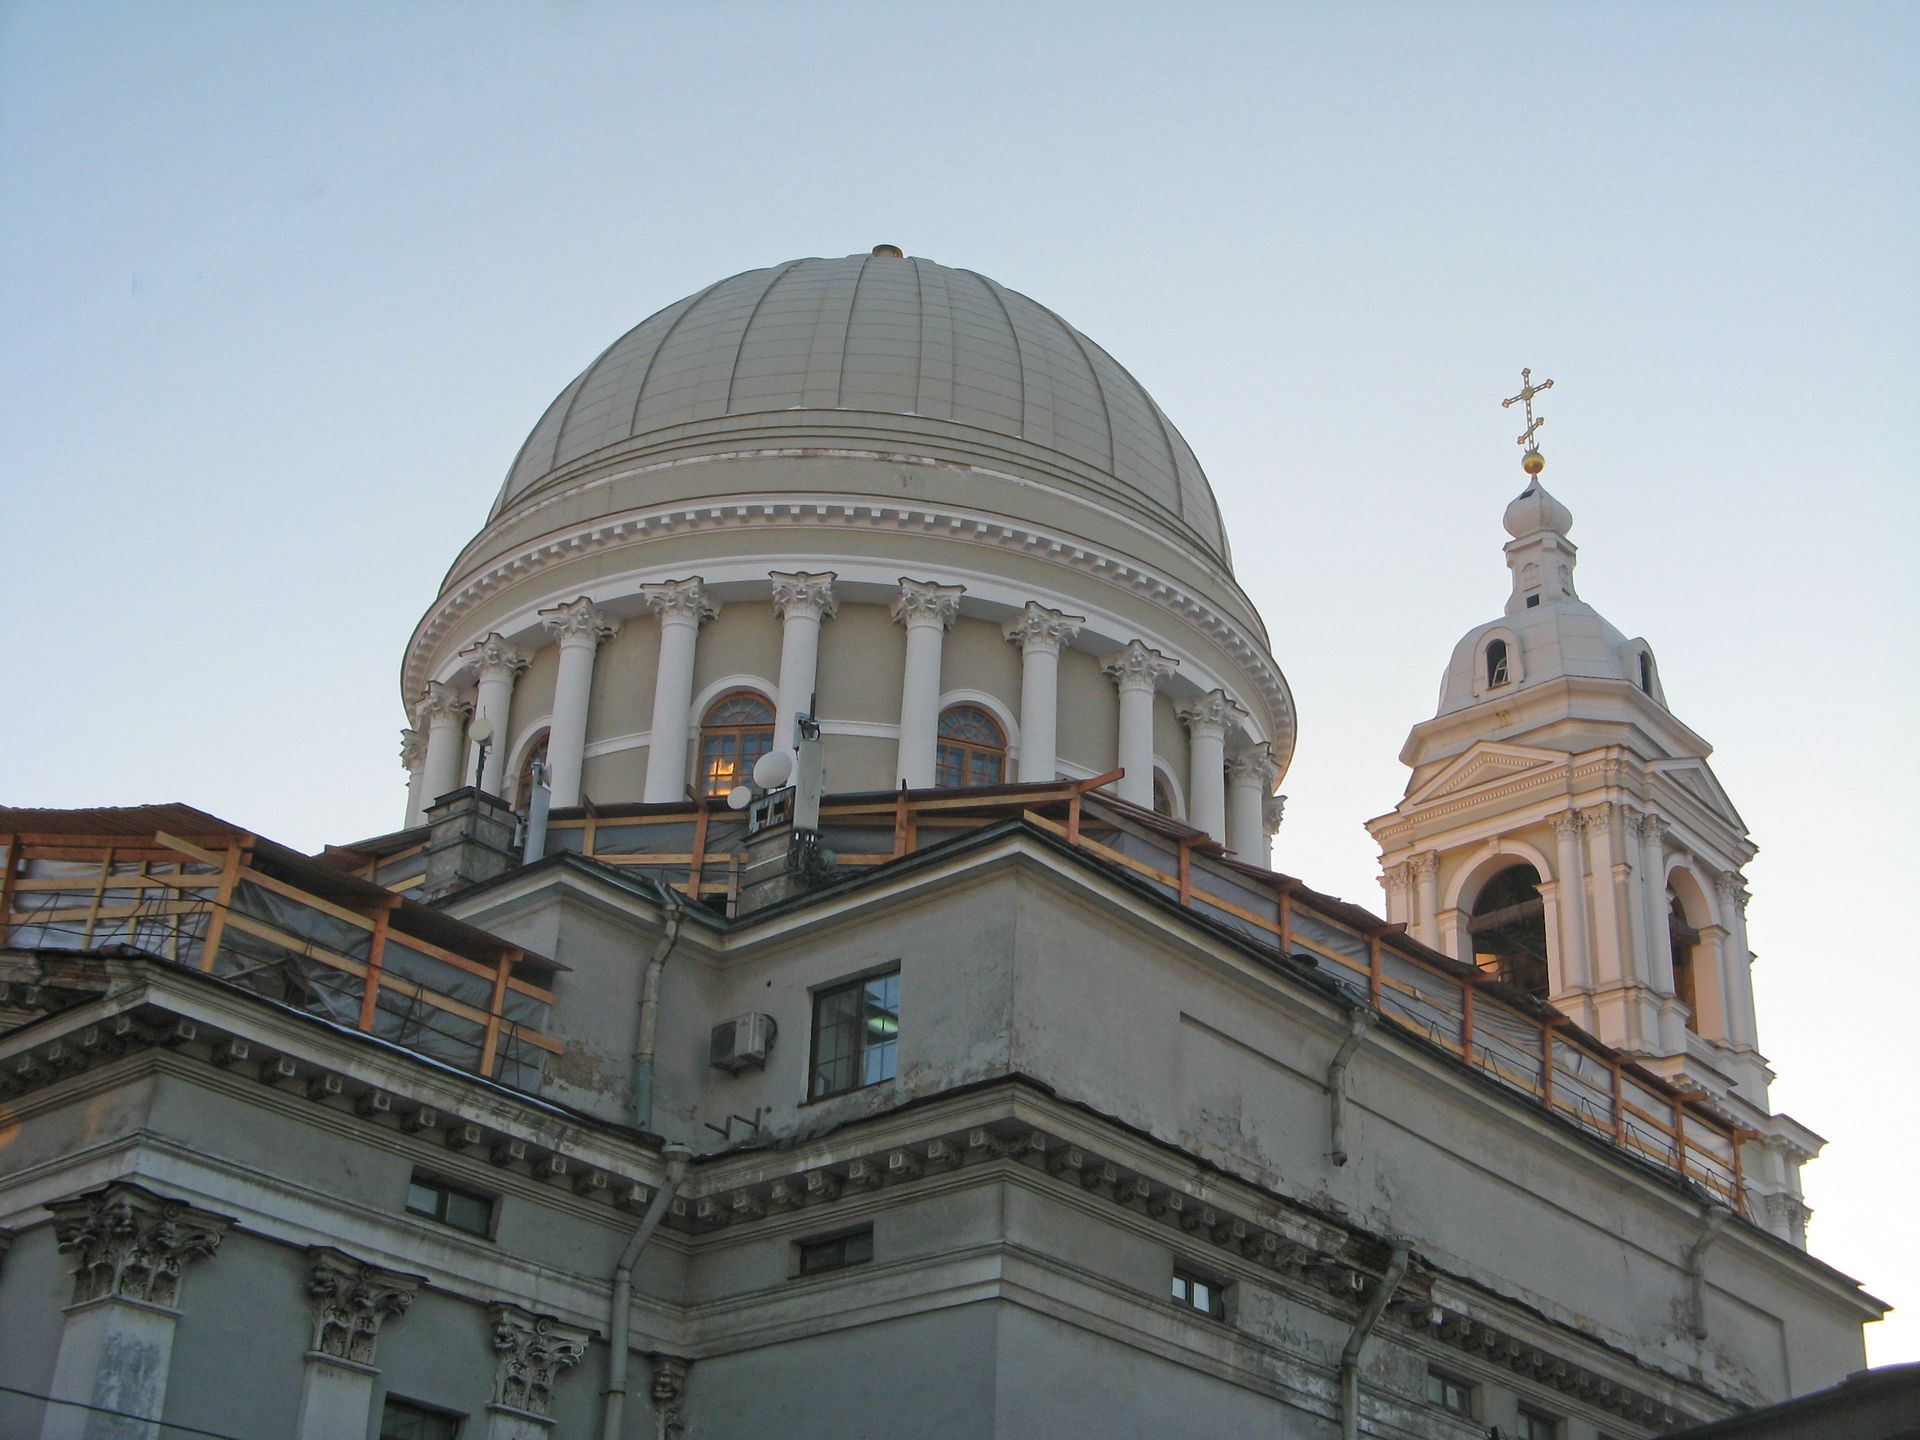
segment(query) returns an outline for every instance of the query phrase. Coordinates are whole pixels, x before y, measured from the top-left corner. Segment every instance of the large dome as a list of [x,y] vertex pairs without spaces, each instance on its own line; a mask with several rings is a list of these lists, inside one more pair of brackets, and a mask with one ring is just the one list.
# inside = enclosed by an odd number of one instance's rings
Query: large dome
[[653,315],[618,339],[552,402],[515,459],[489,518],[495,521],[612,459],[646,461],[773,441],[884,450],[954,448],[974,462],[999,454],[1010,472],[1033,476],[1189,540],[1223,568],[1230,558],[1215,498],[1191,449],[1141,385],[1107,353],[1046,307],[986,277],[879,247],[874,254],[801,259],[727,278]]

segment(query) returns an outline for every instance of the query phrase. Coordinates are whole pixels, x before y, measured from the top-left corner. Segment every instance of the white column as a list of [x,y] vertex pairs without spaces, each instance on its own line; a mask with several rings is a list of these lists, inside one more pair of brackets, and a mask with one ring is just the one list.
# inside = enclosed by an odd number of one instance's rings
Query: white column
[[1439,857],[1437,852],[1429,850],[1413,857],[1411,864],[1416,884],[1417,914],[1411,928],[1416,939],[1434,948],[1439,948],[1441,941],[1438,924],[1437,881]]
[[1262,742],[1237,751],[1226,762],[1227,790],[1227,844],[1241,861],[1270,869],[1269,837],[1263,810],[1279,771],[1269,743]]
[[423,823],[425,799],[424,794],[424,779],[427,744],[426,736],[415,728],[406,727],[401,730],[401,761],[408,774],[408,786],[404,828],[413,828]]
[[1632,979],[1623,954],[1613,872],[1615,847],[1612,826],[1613,805],[1604,802],[1581,810],[1580,817],[1587,844],[1588,872],[1591,878],[1589,897],[1592,906],[1594,943],[1593,970],[1596,984],[1603,987],[1621,984]]
[[688,775],[687,750],[692,727],[691,706],[697,633],[701,623],[718,615],[719,607],[708,599],[702,578],[698,577],[642,586],[640,592],[660,620],[660,641],[651,730],[643,797],[648,804],[684,800]]
[[1563,981],[1570,991],[1588,992],[1593,986],[1593,973],[1589,957],[1587,934],[1584,872],[1580,842],[1581,825],[1577,812],[1561,811],[1550,818],[1557,839],[1557,888],[1560,929],[1558,937]]
[[[192,1263],[214,1254],[232,1220],[168,1199],[128,1182],[115,1182],[97,1190],[49,1203],[58,1251],[74,1256],[73,1302],[66,1309],[48,1391],[57,1398],[81,1403],[45,1405],[39,1440],[158,1440],[185,1271]],[[139,1419],[116,1419],[104,1410]]]
[[461,744],[465,720],[472,708],[452,687],[431,681],[416,711],[416,728],[423,725],[428,732],[424,768],[422,812],[442,796],[461,787]]
[[1248,713],[1221,689],[1211,690],[1177,712],[1189,733],[1188,823],[1209,835],[1214,841],[1224,844],[1227,838],[1226,811],[1225,740],[1227,730]]
[[[1116,682],[1119,701],[1118,766],[1125,772],[1114,789],[1119,798],[1150,810],[1153,802],[1153,697],[1158,686],[1174,672],[1179,662],[1136,640],[1103,661],[1103,671]],[[1192,819],[1192,801],[1190,796],[1188,818]]]
[[1024,783],[1053,781],[1056,777],[1058,753],[1057,722],[1058,665],[1061,648],[1075,638],[1084,619],[1028,601],[1021,614],[1004,628],[1005,639],[1019,646],[1022,658],[1019,779]]
[[374,1383],[380,1373],[374,1364],[376,1342],[384,1321],[405,1313],[423,1277],[376,1269],[328,1246],[309,1249],[307,1291],[312,1307],[312,1323],[299,1416],[294,1434],[301,1440],[364,1440],[372,1428]]
[[[480,788],[491,795],[502,795],[503,774],[511,739],[509,728],[512,693],[517,675],[528,667],[528,660],[496,633],[490,633],[481,641],[460,653],[476,667],[477,679],[474,722],[485,719],[492,723],[492,734],[479,782]],[[473,775],[475,746],[469,744],[464,775]]]
[[1738,1047],[1757,1050],[1757,1015],[1752,988],[1752,957],[1749,945],[1745,914],[1750,897],[1739,872],[1729,871],[1716,878],[1716,886],[1729,936],[1724,954],[1729,1011],[1729,1041]]
[[907,628],[897,769],[897,780],[911,789],[930,788],[935,782],[943,633],[955,620],[964,586],[915,581],[901,577],[901,595],[892,608],[893,618]]
[[1671,826],[1659,816],[1648,814],[1641,818],[1640,853],[1641,892],[1645,913],[1646,950],[1649,982],[1658,997],[1660,1013],[1660,1052],[1671,1055],[1685,1052],[1685,1016],[1675,994],[1670,922],[1665,873],[1664,837]]
[[587,596],[581,596],[572,602],[540,612],[545,627],[556,639],[559,651],[547,757],[551,805],[555,809],[580,805],[582,772],[595,656],[598,646],[618,632],[618,623],[607,620]]
[[810,705],[816,687],[821,625],[837,614],[837,602],[831,591],[834,572],[771,572],[774,609],[783,621],[782,645],[774,733],[774,749],[792,749],[796,744],[795,717]]

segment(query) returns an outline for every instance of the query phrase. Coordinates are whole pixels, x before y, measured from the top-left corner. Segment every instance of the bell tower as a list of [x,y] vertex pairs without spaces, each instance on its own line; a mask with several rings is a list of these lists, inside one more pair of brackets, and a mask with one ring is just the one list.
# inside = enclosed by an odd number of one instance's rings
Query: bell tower
[[1708,763],[1712,747],[1671,712],[1652,647],[1617,630],[1577,594],[1571,511],[1545,489],[1532,401],[1553,382],[1534,385],[1524,370],[1522,391],[1508,402],[1529,408],[1522,464],[1528,483],[1503,514],[1511,589],[1502,616],[1468,631],[1451,653],[1434,717],[1414,725],[1399,757],[1411,770],[1405,794],[1392,811],[1367,822],[1380,851],[1388,917],[1425,943],[1559,1010],[1569,1021],[1670,1079],[1711,1096],[1755,1136],[1743,1149],[1756,1213],[1781,1235],[1805,1243],[1797,1170],[1824,1142],[1767,1105],[1770,1070],[1758,1048],[1742,869],[1756,852],[1745,825]]

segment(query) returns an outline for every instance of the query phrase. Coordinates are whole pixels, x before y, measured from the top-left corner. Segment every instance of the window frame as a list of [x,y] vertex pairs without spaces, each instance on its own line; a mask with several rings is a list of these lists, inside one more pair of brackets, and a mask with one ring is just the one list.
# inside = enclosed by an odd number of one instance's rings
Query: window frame
[[851,1055],[853,1081],[831,1089],[818,1089],[819,1080],[823,1008],[834,997],[851,991],[863,993],[873,982],[891,979],[899,983],[902,971],[901,961],[896,960],[849,977],[843,977],[812,988],[809,993],[811,1016],[805,1103],[812,1104],[892,1082],[898,1075],[898,1052],[900,987],[896,982],[893,1011],[895,1026],[892,1039],[884,1043],[891,1047],[891,1060],[886,1073],[870,1080],[864,1078],[866,1071],[865,1058],[870,1048],[865,1041],[865,1026],[856,1024],[851,1032],[858,1045]]
[[381,1410],[378,1434],[381,1440],[389,1440],[388,1411],[390,1407],[399,1407],[425,1419],[444,1421],[450,1423],[453,1440],[459,1440],[465,1429],[466,1414],[440,1406],[432,1405],[388,1392],[381,1397]]
[[[703,798],[723,798],[735,786],[747,783],[755,761],[774,748],[778,706],[771,697],[748,685],[731,687],[713,698],[702,710],[695,756],[694,789]],[[764,707],[768,715],[766,722],[715,724],[711,719],[721,707],[743,698],[751,698]],[[716,789],[709,777],[709,745],[721,740],[732,740],[731,769],[728,785]],[[752,757],[745,754],[748,741],[765,739],[765,748],[756,748]]]
[[[1195,1268],[1176,1258],[1172,1266],[1169,1289],[1169,1303],[1183,1312],[1222,1324],[1227,1322],[1230,1284],[1205,1270]],[[1195,1287],[1203,1288],[1209,1297],[1208,1304],[1196,1303]]]
[[[792,1279],[809,1279],[871,1264],[874,1257],[874,1226],[867,1224],[800,1238],[793,1242]],[[808,1267],[808,1253],[819,1253],[835,1246],[840,1247],[838,1259]],[[848,1241],[864,1241],[864,1254],[847,1256],[846,1249]]]
[[[1427,1403],[1447,1413],[1471,1420],[1477,1418],[1479,1408],[1478,1385],[1455,1372],[1429,1364],[1427,1368],[1424,1386],[1424,1394]],[[1449,1403],[1444,1396],[1449,1388],[1458,1390],[1464,1403],[1459,1407]]]
[[[411,1172],[403,1207],[408,1215],[433,1222],[464,1234],[491,1241],[498,1221],[500,1196],[450,1178],[438,1172],[415,1167]],[[486,1205],[486,1219],[484,1229],[477,1229],[450,1218],[447,1201],[454,1196]],[[415,1206],[413,1192],[416,1187],[436,1191],[440,1199],[432,1210]]]
[[[1008,729],[1005,723],[985,705],[973,700],[958,700],[942,708],[936,723],[936,787],[946,789],[982,788],[1008,783],[1009,753]],[[948,718],[961,712],[969,712],[983,719],[998,737],[998,745],[946,734]],[[976,762],[992,761],[996,772],[992,779],[972,779]],[[957,756],[958,785],[949,785],[945,779],[949,754]]]
[[1565,1422],[1562,1417],[1523,1404],[1518,1407],[1517,1418],[1519,1440],[1562,1440]]

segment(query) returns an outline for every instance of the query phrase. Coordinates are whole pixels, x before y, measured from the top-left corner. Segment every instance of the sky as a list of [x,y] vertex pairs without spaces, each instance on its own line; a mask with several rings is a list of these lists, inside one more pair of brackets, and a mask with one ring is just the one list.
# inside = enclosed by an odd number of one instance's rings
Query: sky
[[1242,583],[1264,614],[1301,717],[1276,867],[1378,909],[1375,853],[1361,823],[1401,797],[1405,732],[1431,713],[1451,645],[1506,600],[1500,511],[1522,484],[1509,395],[1524,364],[1557,383],[1542,405],[1548,486],[1574,511],[1581,596],[1656,651],[1670,707],[1717,746],[1713,763],[1762,849],[1748,870],[1761,1042],[1779,1075],[1772,1100],[1832,1142],[1806,1173],[1814,1251],[1905,1311],[1868,1331],[1873,1363],[1920,1359],[1911,1029],[1920,1012],[1905,842],[1920,791],[1915,639],[1920,367],[1920,5],[765,5],[148,3],[0,3],[0,609],[13,640],[0,695],[0,803],[72,806],[182,800],[307,849],[393,829],[403,818],[401,648],[546,403],[613,338],[656,309],[737,270],[886,244],[991,276],[1055,309],[1128,365],[1192,442],[1221,500]]

